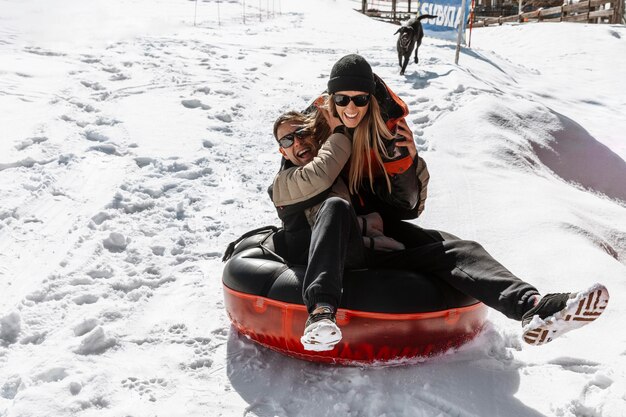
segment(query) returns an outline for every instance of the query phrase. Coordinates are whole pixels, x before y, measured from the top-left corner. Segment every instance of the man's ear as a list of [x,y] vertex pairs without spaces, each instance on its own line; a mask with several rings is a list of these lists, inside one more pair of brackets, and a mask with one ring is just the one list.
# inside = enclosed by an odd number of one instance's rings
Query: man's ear
[[279,147],[279,151],[283,156],[283,157],[287,158],[287,157],[286,153],[282,147]]

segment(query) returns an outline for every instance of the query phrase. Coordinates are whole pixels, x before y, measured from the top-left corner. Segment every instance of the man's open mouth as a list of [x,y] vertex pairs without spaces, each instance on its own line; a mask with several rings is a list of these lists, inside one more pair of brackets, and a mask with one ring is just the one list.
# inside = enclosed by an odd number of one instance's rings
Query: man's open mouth
[[300,158],[301,158],[307,155],[308,154],[310,154],[311,150],[308,146],[307,148],[303,148],[303,149],[297,152],[296,156]]

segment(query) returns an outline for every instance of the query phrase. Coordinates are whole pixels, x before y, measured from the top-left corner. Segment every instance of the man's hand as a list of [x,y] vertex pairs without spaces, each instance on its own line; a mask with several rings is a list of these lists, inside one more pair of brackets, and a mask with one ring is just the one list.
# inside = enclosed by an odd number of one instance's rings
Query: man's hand
[[329,105],[330,95],[324,94],[316,99],[314,104],[320,112],[321,112],[330,128],[331,132],[338,126],[343,125],[343,122],[337,117],[331,114],[329,109]]

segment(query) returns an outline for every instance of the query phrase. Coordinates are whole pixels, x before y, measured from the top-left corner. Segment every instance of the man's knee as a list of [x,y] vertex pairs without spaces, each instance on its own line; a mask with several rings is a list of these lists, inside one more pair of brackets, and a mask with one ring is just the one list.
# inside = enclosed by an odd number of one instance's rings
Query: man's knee
[[352,208],[349,202],[342,198],[338,197],[330,197],[322,203],[318,212],[318,216],[322,214],[327,215],[331,213],[335,215],[343,213],[350,213]]

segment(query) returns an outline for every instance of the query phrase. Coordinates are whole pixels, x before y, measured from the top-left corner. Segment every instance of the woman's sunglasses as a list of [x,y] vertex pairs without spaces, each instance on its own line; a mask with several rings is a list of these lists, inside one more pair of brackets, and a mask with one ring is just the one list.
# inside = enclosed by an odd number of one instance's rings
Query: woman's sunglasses
[[297,130],[284,136],[278,140],[280,147],[285,148],[290,148],[294,143],[296,138],[301,139],[310,136],[311,130],[307,128],[301,128]]
[[343,107],[348,106],[351,100],[357,107],[364,107],[369,103],[370,99],[370,94],[364,94],[352,96],[341,94],[333,94],[333,100],[335,105]]

